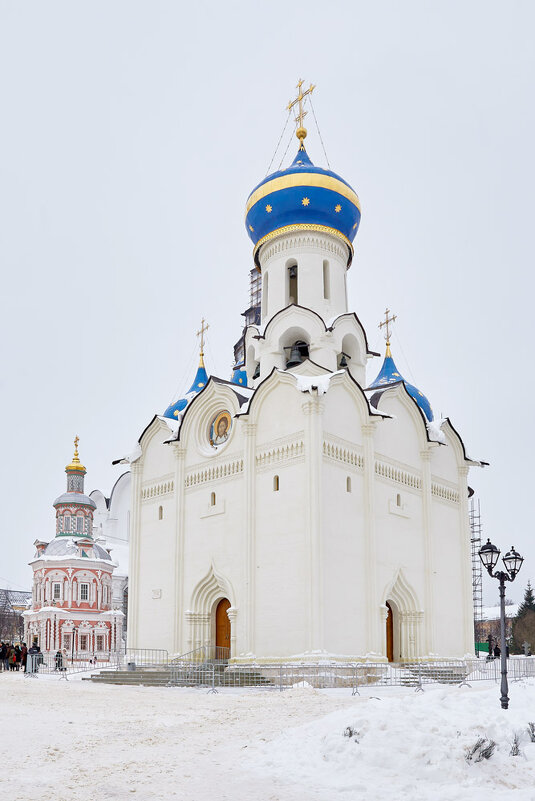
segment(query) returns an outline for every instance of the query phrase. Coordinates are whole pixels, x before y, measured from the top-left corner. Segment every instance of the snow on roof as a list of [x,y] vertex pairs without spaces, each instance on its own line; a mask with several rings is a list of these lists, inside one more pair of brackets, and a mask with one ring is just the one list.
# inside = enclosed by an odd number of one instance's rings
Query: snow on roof
[[[500,605],[489,607],[483,607],[482,612],[482,619],[487,621],[496,620],[500,619]],[[505,613],[508,618],[516,617],[518,613],[519,604],[508,604],[505,608]]]

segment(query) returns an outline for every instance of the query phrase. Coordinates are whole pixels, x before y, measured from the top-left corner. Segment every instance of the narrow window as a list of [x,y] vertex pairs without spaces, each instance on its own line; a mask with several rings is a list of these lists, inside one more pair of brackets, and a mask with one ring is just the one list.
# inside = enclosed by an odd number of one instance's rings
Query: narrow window
[[289,304],[298,304],[298,269],[297,264],[288,267],[288,300]]
[[268,313],[268,279],[269,277],[267,273],[266,273],[263,280],[262,297],[262,305],[263,309],[262,314],[263,319],[267,317]]
[[329,273],[329,263],[326,259],[323,262],[323,289],[324,299],[330,299]]
[[210,504],[211,506],[215,506],[216,504],[216,493],[214,492],[212,492],[210,498]]
[[163,518],[163,506],[159,506],[158,517],[159,520],[162,520]]
[[351,493],[352,489],[351,482],[351,477],[349,476],[347,476],[346,481],[346,491],[349,493]]
[[273,490],[275,491],[279,491],[279,476],[277,475],[275,475],[273,479]]
[[71,637],[70,633],[67,633],[63,635],[63,645],[67,652],[70,652],[71,648]]
[[103,651],[104,649],[104,636],[102,635],[97,635],[96,638],[96,650],[99,651]]
[[80,584],[80,600],[83,601],[88,601],[89,593],[89,586],[87,583],[84,583]]
[[71,519],[70,515],[65,515],[64,520],[65,524],[64,528],[65,532],[69,532],[71,528]]
[[79,645],[80,651],[87,651],[88,649],[88,635],[80,635],[79,640]]
[[401,495],[398,493],[396,497],[396,505],[399,507],[401,507]]
[[53,586],[53,599],[55,600],[59,600],[60,598],[61,587],[60,583],[54,583]]
[[84,518],[81,516],[77,516],[76,520],[77,530],[78,533],[83,533],[84,522]]

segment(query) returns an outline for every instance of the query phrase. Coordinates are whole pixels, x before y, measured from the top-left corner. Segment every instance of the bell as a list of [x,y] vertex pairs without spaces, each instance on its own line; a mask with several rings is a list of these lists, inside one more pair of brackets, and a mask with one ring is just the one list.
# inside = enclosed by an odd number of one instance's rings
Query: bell
[[258,362],[252,377],[254,379],[258,378],[260,375],[260,366]]
[[344,353],[343,352],[339,363],[339,368],[341,369],[345,369],[348,365],[348,363],[346,357]]
[[290,358],[287,362],[287,369],[298,365],[302,363],[303,359],[300,348],[298,343],[294,343],[291,348]]

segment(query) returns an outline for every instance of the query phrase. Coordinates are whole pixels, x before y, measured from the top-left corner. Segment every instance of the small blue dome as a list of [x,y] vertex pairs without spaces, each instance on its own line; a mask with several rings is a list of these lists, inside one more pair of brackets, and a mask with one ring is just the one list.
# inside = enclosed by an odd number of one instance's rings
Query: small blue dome
[[201,360],[194,380],[190,388],[184,397],[172,403],[165,411],[163,415],[165,417],[176,420],[192,398],[202,390],[208,381],[208,376],[204,366],[204,363],[201,354]]
[[349,249],[349,264],[352,256],[352,242],[357,232],[361,216],[360,203],[358,197],[350,185],[334,172],[313,165],[304,147],[300,146],[296,157],[290,167],[267,176],[250,194],[246,206],[246,224],[247,232],[254,245],[255,262],[260,246],[283,230],[316,230],[330,232],[345,241]]
[[238,385],[247,387],[247,374],[245,369],[243,369],[243,366],[237,366],[233,371],[233,376],[232,374],[231,382]]
[[403,382],[408,393],[416,402],[425,415],[429,422],[433,421],[433,414],[431,406],[425,395],[413,385],[407,382],[399,372],[392,357],[389,344],[387,343],[385,358],[381,369],[375,380],[370,384],[369,389],[375,388],[379,389],[399,382]]

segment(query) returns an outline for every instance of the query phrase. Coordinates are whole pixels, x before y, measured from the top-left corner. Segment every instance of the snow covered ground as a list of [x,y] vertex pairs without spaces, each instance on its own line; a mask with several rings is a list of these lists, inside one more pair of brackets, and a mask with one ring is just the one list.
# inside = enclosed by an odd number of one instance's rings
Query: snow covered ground
[[[229,691],[210,696],[205,690],[109,686],[45,676],[26,680],[22,674],[0,674],[0,797],[7,798],[68,801],[141,798],[155,801],[172,798],[188,801],[296,801],[373,801],[377,799],[450,801],[535,800],[535,747],[527,733],[527,723],[535,720],[535,680],[510,684],[511,708],[503,712],[499,705],[499,688],[493,683],[476,683],[470,688],[433,686],[418,694],[411,689],[367,688],[354,698],[348,690],[317,691],[306,687],[283,692]],[[467,763],[465,752],[480,736],[497,742],[495,753],[489,760]],[[521,754],[510,756],[513,733],[519,733]]]

